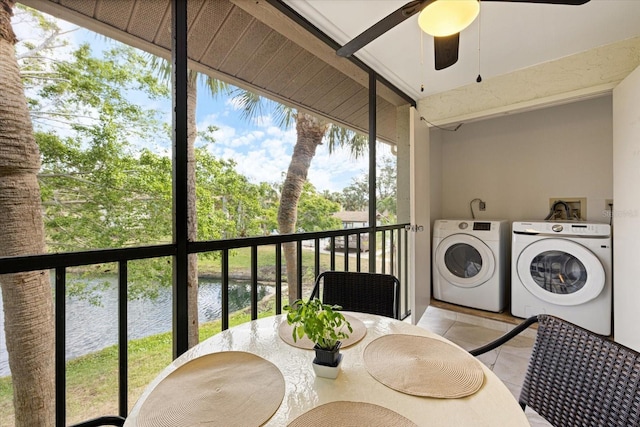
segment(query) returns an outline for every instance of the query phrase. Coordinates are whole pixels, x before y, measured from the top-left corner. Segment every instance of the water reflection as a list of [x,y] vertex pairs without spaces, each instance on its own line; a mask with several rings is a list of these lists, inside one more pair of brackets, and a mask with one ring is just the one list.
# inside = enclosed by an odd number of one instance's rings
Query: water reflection
[[[68,297],[66,307],[66,360],[72,359],[85,354],[91,353],[117,343],[117,277],[99,280],[108,280],[112,285],[108,289],[100,291],[101,306],[97,306],[77,297]],[[152,301],[145,299],[130,301],[128,305],[128,331],[129,339],[136,339],[159,333],[171,331],[172,325],[172,294],[170,288],[162,288],[158,298]],[[218,319],[221,315],[221,282],[201,278],[198,299],[200,323]],[[229,298],[229,308],[231,312],[249,306],[251,287],[248,282],[230,281]],[[2,301],[0,296],[0,376],[10,375],[4,332],[4,313],[2,313]],[[270,286],[258,285],[258,301],[274,290]]]

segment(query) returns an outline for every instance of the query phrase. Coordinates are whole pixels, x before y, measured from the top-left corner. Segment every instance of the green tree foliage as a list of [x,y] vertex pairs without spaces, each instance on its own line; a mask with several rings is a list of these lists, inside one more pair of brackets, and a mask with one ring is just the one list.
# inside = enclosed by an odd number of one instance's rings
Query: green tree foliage
[[[88,43],[72,50],[60,37],[63,33],[53,21],[30,9],[22,9],[38,21],[39,37],[20,46],[21,63],[37,140],[42,153],[42,168],[39,176],[45,213],[45,225],[49,251],[56,252],[126,247],[170,242],[172,238],[172,165],[168,150],[170,139],[162,112],[152,107],[164,103],[168,106],[169,87],[150,65],[148,56],[135,49],[117,43],[107,44],[107,50],[95,54]],[[277,216],[281,188],[273,184],[254,184],[236,172],[234,161],[216,159],[207,150],[207,145],[216,143],[212,136],[216,128],[211,127],[199,132],[200,147],[196,149],[196,179],[198,226],[198,240],[214,240],[267,234],[278,227]],[[302,199],[298,227],[310,231],[339,227],[340,223],[331,216],[340,206],[320,196],[311,185],[306,185]],[[148,282],[170,284],[170,270],[166,260],[132,262],[129,271],[132,295],[153,295],[155,287]],[[80,283],[76,292],[84,291]]]
[[[91,249],[167,242],[171,241],[171,159],[147,148],[139,150],[140,146],[157,146],[158,139],[167,147],[168,139],[159,118],[160,112],[145,107],[137,101],[169,96],[165,87],[148,70],[147,59],[131,48],[120,46],[107,51],[101,60],[93,56],[88,45],[83,45],[72,54],[72,61],[56,63],[52,70],[58,77],[45,82],[36,92],[32,102],[32,112],[42,120],[37,137],[43,156],[41,179],[50,249],[57,251]],[[203,147],[196,150],[197,207],[199,222],[198,240],[213,240],[262,234],[272,226],[275,207],[273,189],[266,184],[254,185],[235,171],[235,162],[213,158]],[[76,118],[60,130],[50,125],[51,117]],[[211,135],[217,128],[211,127],[201,133],[200,137],[206,144],[215,143]],[[57,112],[52,115],[45,107],[55,102]]]
[[[160,112],[144,107],[142,102],[133,102],[169,96],[166,87],[159,85],[147,71],[141,56],[134,49],[120,46],[106,52],[101,60],[93,56],[89,47],[86,43],[72,53],[70,61],[56,61],[50,69],[57,77],[43,81],[31,98],[31,110],[37,124],[36,138],[42,153],[42,170],[40,176],[49,249],[57,251],[104,248],[167,241],[171,235],[170,175],[168,180],[162,180],[153,168],[162,166],[150,162],[149,157],[136,153],[135,145],[154,145],[162,136]],[[164,195],[159,189],[164,186]]]
[[[376,182],[376,206],[377,212],[383,215],[383,222],[390,223],[395,222],[396,216],[396,186],[397,178],[395,158],[388,156],[383,158],[382,165],[378,171]],[[368,174],[363,175],[352,179],[352,183],[343,189],[340,199],[344,210],[351,211],[363,211],[368,209],[369,193]]]
[[344,200],[343,195],[341,192],[332,192],[328,190],[323,190],[321,194],[322,196],[323,197],[329,200],[337,203],[341,206],[345,205],[344,204]]
[[376,208],[378,212],[383,215],[382,220],[384,223],[391,224],[396,222],[397,210],[397,202],[396,198],[397,188],[397,179],[396,158],[389,156],[383,157],[383,162],[377,175],[376,186]]
[[306,182],[298,204],[298,209],[297,228],[306,232],[310,232],[341,228],[341,221],[332,215],[340,210],[340,205],[324,197],[316,191],[312,184]]
[[235,170],[235,161],[216,159],[203,148],[196,148],[197,167],[196,174],[197,186],[198,234],[198,240],[213,240],[262,235],[273,226],[275,214],[277,208],[273,202],[273,190],[268,184],[253,184]]
[[156,243],[170,238],[171,225],[165,221],[170,218],[170,179],[169,184],[169,204],[162,190],[167,184],[161,174],[150,173],[158,166],[150,163],[151,159],[144,155],[136,158],[117,143],[97,144],[83,148],[79,142],[72,138],[63,139],[52,133],[38,132],[36,136],[43,156],[43,165],[40,177],[49,250],[54,251],[66,251],[127,246],[142,243]]
[[343,189],[342,194],[342,206],[344,210],[351,211],[365,211],[368,207],[368,174],[365,174],[359,177],[352,178],[352,183]]

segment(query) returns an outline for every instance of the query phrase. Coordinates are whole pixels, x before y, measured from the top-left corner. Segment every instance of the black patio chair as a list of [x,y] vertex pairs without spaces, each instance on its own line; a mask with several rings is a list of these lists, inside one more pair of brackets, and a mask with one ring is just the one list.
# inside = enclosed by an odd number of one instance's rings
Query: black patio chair
[[324,304],[336,304],[341,306],[342,310],[375,314],[398,319],[400,315],[400,283],[395,276],[386,274],[355,272],[326,271],[320,274],[317,278],[310,298],[320,298]]
[[527,405],[555,427],[619,427],[640,426],[640,353],[608,339],[554,316],[541,314],[527,319],[513,331],[491,343],[470,352],[474,356],[485,353],[503,344],[535,322],[539,323],[536,337],[518,402],[524,409]]
[[125,418],[118,416],[105,416],[96,418],[72,425],[71,427],[90,427],[113,426],[122,427],[125,422]]

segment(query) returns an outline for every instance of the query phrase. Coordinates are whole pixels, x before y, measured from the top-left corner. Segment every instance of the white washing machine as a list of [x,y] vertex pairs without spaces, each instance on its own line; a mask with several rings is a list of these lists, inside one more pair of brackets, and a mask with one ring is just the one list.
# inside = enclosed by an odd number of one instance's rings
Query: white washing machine
[[612,261],[611,228],[608,224],[576,222],[514,222],[512,228],[512,271],[511,312],[515,316],[524,318],[543,313],[555,315],[599,334],[610,336],[612,319]]
[[495,312],[500,312],[505,308],[507,301],[506,293],[507,261],[509,238],[509,223],[503,220],[486,221],[472,220],[437,220],[434,225],[433,234],[432,262],[433,280],[433,295],[435,299],[464,306]]

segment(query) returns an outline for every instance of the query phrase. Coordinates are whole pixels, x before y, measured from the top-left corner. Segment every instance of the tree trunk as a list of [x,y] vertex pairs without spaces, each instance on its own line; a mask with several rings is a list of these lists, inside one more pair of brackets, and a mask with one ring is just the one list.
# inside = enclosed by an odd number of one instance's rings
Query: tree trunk
[[[14,0],[0,0],[0,86],[3,94],[0,98],[0,214],[0,256],[10,256],[45,253],[45,242],[40,193],[37,176],[40,166],[40,156],[35,140],[14,49],[15,37],[11,27],[10,18],[14,4]],[[47,270],[25,273],[0,275],[0,286],[2,290],[6,340],[14,391],[15,424],[19,427],[55,426],[55,374],[54,369],[55,339],[52,290]]]
[[[328,126],[325,122],[305,113],[298,112],[296,122],[297,139],[288,170],[282,189],[278,214],[279,233],[284,234],[296,233],[297,207],[307,176],[311,161],[315,155],[317,146],[321,144],[323,137],[327,130]],[[288,285],[288,295],[289,303],[293,303],[297,297],[303,297],[297,295],[296,243],[288,243],[283,245]]]
[[[197,81],[195,77],[195,72],[190,72],[187,90],[187,120],[188,124],[187,171],[187,190],[188,194],[187,205],[187,214],[188,240],[192,242],[197,240],[196,181],[196,174],[195,141],[197,136],[196,115],[197,91]],[[198,261],[197,254],[190,254],[188,258],[188,277],[187,281],[188,289],[188,308],[189,330],[188,344],[189,349],[199,343],[198,295]]]

